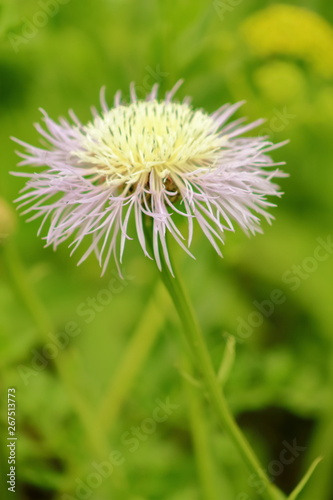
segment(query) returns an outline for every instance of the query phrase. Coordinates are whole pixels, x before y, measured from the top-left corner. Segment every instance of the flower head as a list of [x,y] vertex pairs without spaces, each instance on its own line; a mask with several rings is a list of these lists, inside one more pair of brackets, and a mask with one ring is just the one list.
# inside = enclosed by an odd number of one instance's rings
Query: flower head
[[253,53],[261,58],[273,60],[280,56],[289,61],[293,58],[306,64],[318,75],[325,78],[333,78],[333,29],[329,21],[319,14],[304,7],[282,3],[273,2],[267,7],[261,10],[257,10],[242,23],[241,31],[247,44]]
[[[274,145],[264,137],[238,138],[244,133],[261,124],[262,119],[245,126],[241,118],[228,124],[228,120],[242,104],[226,105],[211,114],[199,109],[193,109],[188,100],[173,103],[173,96],[181,81],[161,100],[157,99],[157,84],[145,100],[138,100],[132,84],[130,104],[122,104],[120,93],[115,96],[114,107],[109,109],[102,89],[101,98],[102,113],[93,110],[94,117],[86,126],[70,111],[72,123],[62,118],[57,124],[43,112],[46,130],[37,123],[36,128],[43,137],[45,150],[14,139],[25,148],[20,166],[48,167],[40,172],[16,173],[29,179],[19,199],[21,206],[28,206],[24,213],[33,212],[31,220],[43,216],[40,232],[46,220],[50,217],[50,226],[46,236],[46,244],[56,246],[73,235],[73,252],[88,234],[92,236],[91,244],[82,257],[80,263],[92,252],[96,253],[104,272],[113,253],[117,266],[122,259],[126,241],[131,238],[128,228],[130,217],[135,219],[136,234],[145,255],[155,259],[161,269],[161,251],[167,264],[171,268],[166,240],[167,232],[189,253],[195,219],[216,250],[221,255],[219,243],[223,243],[224,230],[234,230],[234,221],[250,234],[260,231],[260,215],[269,221],[273,218],[266,210],[272,205],[265,196],[281,194],[271,179],[284,175],[266,154],[282,144]],[[152,221],[153,243],[153,255],[149,254],[144,229],[144,217]],[[175,222],[175,214],[180,214],[187,222],[187,239]]]

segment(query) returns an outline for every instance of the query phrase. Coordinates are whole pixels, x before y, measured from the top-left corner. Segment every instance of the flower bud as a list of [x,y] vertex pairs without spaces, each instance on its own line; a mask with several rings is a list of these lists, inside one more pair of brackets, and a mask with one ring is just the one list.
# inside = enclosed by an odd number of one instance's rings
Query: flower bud
[[7,201],[0,197],[0,245],[3,245],[7,239],[12,236],[15,232],[17,224],[16,212],[7,202]]

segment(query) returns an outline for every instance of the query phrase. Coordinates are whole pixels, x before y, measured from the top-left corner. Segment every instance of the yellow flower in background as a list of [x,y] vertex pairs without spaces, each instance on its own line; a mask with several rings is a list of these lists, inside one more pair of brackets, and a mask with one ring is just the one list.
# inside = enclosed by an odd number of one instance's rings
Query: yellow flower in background
[[304,76],[304,71],[295,64],[291,62],[278,60],[274,60],[264,64],[255,70],[253,77],[255,83],[263,96],[278,104],[284,104],[302,100],[306,94],[306,80]]
[[258,12],[248,18],[241,27],[241,31],[247,43],[256,55],[263,58],[277,55],[290,56],[305,61],[319,75],[325,78],[333,78],[333,28],[327,21],[317,14],[307,9],[285,4],[276,4]]

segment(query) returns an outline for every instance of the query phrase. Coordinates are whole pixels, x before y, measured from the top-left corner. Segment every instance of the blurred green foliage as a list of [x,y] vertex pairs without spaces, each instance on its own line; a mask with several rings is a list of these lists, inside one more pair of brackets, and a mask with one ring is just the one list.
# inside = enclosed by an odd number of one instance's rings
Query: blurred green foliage
[[[262,116],[268,120],[260,132],[267,134],[276,142],[290,138],[290,144],[273,153],[276,161],[286,161],[290,178],[282,181],[285,194],[274,211],[277,220],[262,235],[249,239],[239,231],[227,237],[222,261],[197,230],[194,242],[195,262],[173,248],[201,321],[217,368],[229,335],[236,335],[236,359],[226,386],[228,400],[273,481],[289,493],[313,460],[320,455],[325,456],[300,500],[333,500],[333,379],[332,252],[323,260],[313,260],[319,237],[325,241],[332,236],[333,140],[333,9],[330,0],[297,1],[280,4],[266,0],[185,1],[85,0],[1,0],[0,7],[0,137],[1,145],[0,196],[12,205],[24,181],[8,174],[16,168],[15,146],[9,135],[35,144],[39,140],[32,124],[40,119],[40,106],[55,118],[73,108],[82,120],[90,119],[90,106],[97,105],[100,86],[106,85],[109,102],[119,88],[128,97],[129,82],[135,81],[142,98],[157,80],[162,95],[180,78],[186,79],[178,96],[192,95],[194,105],[212,111],[224,103],[247,99],[243,111],[251,120]],[[6,388],[17,388],[18,448],[18,498],[63,500],[70,498],[100,500],[195,500],[201,498],[189,425],[184,375],[179,367],[183,349],[176,316],[166,296],[155,286],[158,279],[153,264],[142,257],[136,242],[129,243],[124,266],[131,279],[120,285],[112,265],[103,279],[93,256],[78,269],[65,244],[55,253],[36,236],[38,220],[27,225],[21,217],[14,237],[6,238],[12,219],[0,202],[0,231],[3,238],[0,260],[0,351],[1,386],[0,487],[2,499],[12,498],[6,487]],[[210,450],[215,460],[216,499],[247,500],[261,498],[254,478],[250,478],[234,448],[218,427],[208,405],[204,408]],[[286,443],[295,441],[306,448],[291,464],[273,469]],[[153,429],[145,422],[168,397],[177,408]],[[281,289],[284,301],[273,305],[272,292]],[[94,465],[108,460],[104,479]],[[123,460],[116,456],[110,473],[111,453],[118,450]],[[91,484],[78,495],[80,481]],[[132,438],[135,427],[141,426],[141,436]],[[266,307],[266,315],[258,315],[259,307]],[[101,292],[111,286],[111,296]]]

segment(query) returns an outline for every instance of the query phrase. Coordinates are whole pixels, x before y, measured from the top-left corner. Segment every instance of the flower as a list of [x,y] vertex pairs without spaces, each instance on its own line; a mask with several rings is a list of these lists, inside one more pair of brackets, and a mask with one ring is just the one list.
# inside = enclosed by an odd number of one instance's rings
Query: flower
[[306,8],[288,4],[273,3],[262,10],[256,11],[244,21],[241,27],[241,32],[247,44],[253,53],[261,58],[273,60],[278,56],[282,56],[284,60],[296,59],[297,63],[301,61],[308,65],[318,75],[324,78],[332,79],[333,73],[333,30],[331,24],[323,17],[317,13]]
[[[173,97],[181,82],[180,80],[162,101],[157,99],[158,87],[156,83],[145,100],[137,100],[134,84],[131,85],[131,103],[122,104],[120,91],[116,94],[113,108],[108,108],[103,88],[101,94],[101,114],[93,109],[94,119],[84,126],[70,110],[71,123],[63,118],[57,124],[43,111],[46,130],[37,123],[36,128],[46,141],[45,148],[35,147],[14,138],[26,150],[17,154],[23,158],[19,166],[48,167],[40,172],[14,174],[30,178],[18,199],[21,207],[27,205],[24,213],[33,212],[29,220],[43,216],[39,233],[49,217],[51,224],[45,237],[47,245],[56,246],[73,235],[73,252],[89,234],[93,239],[79,263],[85,260],[91,252],[95,252],[104,272],[113,254],[119,270],[126,241],[132,238],[128,229],[130,217],[134,218],[137,237],[145,255],[156,260],[158,267],[162,268],[162,255],[172,273],[165,234],[169,233],[189,255],[195,219],[219,255],[225,229],[234,231],[234,220],[247,233],[261,232],[259,215],[269,221],[273,218],[266,209],[274,205],[266,199],[267,195],[280,195],[278,186],[272,182],[272,178],[284,176],[267,154],[282,144],[274,145],[264,137],[238,138],[244,133],[261,124],[262,119],[245,126],[243,118],[225,124],[243,103],[227,104],[210,114],[200,109],[193,109],[187,97],[183,102],[174,102]],[[150,255],[145,236],[144,219],[152,221],[153,249]],[[186,240],[176,222],[181,217],[187,221],[188,234]]]

